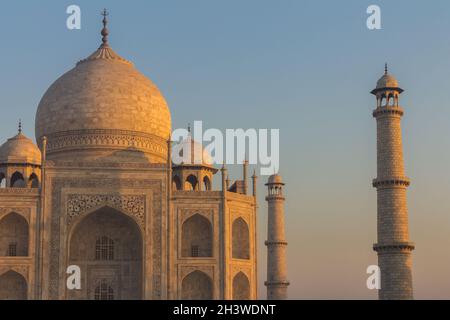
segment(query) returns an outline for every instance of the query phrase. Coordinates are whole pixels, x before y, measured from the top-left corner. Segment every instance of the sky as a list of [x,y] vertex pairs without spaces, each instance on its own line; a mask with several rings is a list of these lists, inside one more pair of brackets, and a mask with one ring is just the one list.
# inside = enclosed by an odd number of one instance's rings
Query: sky
[[[280,172],[286,184],[286,228],[288,247],[289,296],[293,299],[376,299],[377,293],[366,288],[366,267],[378,262],[371,245],[376,241],[376,191],[370,184],[376,173],[376,126],[371,113],[376,103],[370,92],[383,72],[385,61],[405,91],[399,99],[406,115],[402,119],[406,173],[412,181],[408,194],[410,239],[417,244],[413,256],[413,272],[415,299],[450,299],[450,138],[450,2],[443,0],[426,1],[304,0],[250,0],[244,1],[172,0],[134,1],[126,4],[122,1],[16,1],[1,4],[0,19],[1,58],[0,65],[0,142],[17,133],[17,119],[22,118],[25,135],[34,138],[34,117],[39,100],[52,82],[100,45],[101,9],[109,8],[110,45],[122,56],[130,60],[160,88],[169,104],[175,129],[201,119],[205,128],[280,128]],[[266,177],[260,177],[258,189],[260,207],[258,214],[259,279],[258,290],[261,298],[265,298],[266,252],[267,207],[264,200]],[[68,30],[66,8],[72,4],[80,5],[82,19],[81,30]],[[380,5],[382,30],[367,30],[367,7],[372,4]],[[240,168],[230,168],[234,178],[239,179]]]

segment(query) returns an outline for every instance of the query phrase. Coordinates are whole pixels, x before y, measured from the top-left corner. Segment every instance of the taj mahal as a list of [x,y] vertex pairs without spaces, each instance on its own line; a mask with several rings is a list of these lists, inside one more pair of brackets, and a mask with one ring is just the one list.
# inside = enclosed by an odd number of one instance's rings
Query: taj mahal
[[[183,143],[192,146],[190,158],[201,156],[201,163],[172,164],[171,114],[165,99],[157,87],[128,61],[117,54],[109,45],[106,12],[104,12],[101,46],[53,83],[42,98],[37,109],[35,124],[36,144],[24,135],[20,126],[17,134],[0,145],[0,299],[86,299],[99,300],[164,299],[257,299],[257,280],[256,223],[257,219],[256,174],[248,178],[248,163],[244,161],[242,179],[231,181],[226,167],[216,168],[212,165],[208,153],[189,136]],[[273,174],[267,181],[267,200],[270,206],[268,238],[266,244],[269,252],[268,265],[267,291],[269,299],[283,299],[287,298],[286,247],[284,232],[283,183],[279,175]],[[68,266],[78,266],[81,273],[80,288],[69,289],[66,282]],[[220,190],[213,190],[213,179],[220,169]]]
[[[232,181],[225,165],[216,168],[207,151],[189,135],[182,143],[186,145],[191,161],[175,164],[172,160],[173,146],[171,113],[164,97],[155,84],[136,69],[133,64],[116,53],[109,44],[107,22],[105,10],[100,47],[55,81],[44,94],[37,108],[35,123],[35,143],[24,135],[19,124],[18,133],[0,145],[0,299],[31,300],[141,300],[249,300],[258,299],[257,242],[258,203],[257,198],[257,175],[249,177],[248,161],[242,162],[242,177]],[[415,246],[409,239],[406,191],[410,183],[404,172],[401,126],[400,122],[404,112],[399,102],[403,90],[387,68],[371,92],[376,98],[376,106],[372,114],[377,123],[377,175],[372,182],[377,191],[377,240],[372,249],[376,251],[381,275],[380,299],[413,299],[412,254]],[[285,185],[280,175],[275,173],[265,181],[268,216],[266,241],[267,253],[267,299],[288,299],[287,246],[285,231]],[[80,287],[69,288],[67,281],[69,265],[80,269]]]

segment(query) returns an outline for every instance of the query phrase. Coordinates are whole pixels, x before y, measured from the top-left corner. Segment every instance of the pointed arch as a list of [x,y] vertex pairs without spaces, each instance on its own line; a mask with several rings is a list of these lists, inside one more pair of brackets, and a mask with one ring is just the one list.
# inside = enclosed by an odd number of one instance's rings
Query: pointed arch
[[20,274],[12,270],[10,270],[0,276],[0,300],[27,300],[28,294],[27,295],[28,287],[27,282],[25,278]]
[[396,105],[395,104],[395,100],[394,95],[393,93],[389,93],[388,97],[388,101],[387,105],[392,106]]
[[208,176],[204,176],[203,181],[204,190],[206,191],[210,191],[211,189],[211,181],[209,177]]
[[386,94],[385,96],[384,92],[381,96],[381,106],[386,106],[387,104]]
[[178,175],[175,175],[172,180],[172,189],[173,191],[182,190],[182,186],[181,181]]
[[182,228],[182,242],[181,244],[182,248],[181,252],[183,257],[212,257],[212,245],[213,239],[212,230],[212,226],[209,220],[200,214],[194,214],[183,223]]
[[10,186],[13,187],[18,188],[22,188],[26,187],[26,183],[22,173],[21,173],[17,171],[13,173],[13,174],[11,177]]
[[143,241],[141,229],[134,219],[119,210],[105,206],[86,215],[72,227],[68,245],[68,264],[80,266],[82,279],[86,279],[86,285],[80,290],[68,290],[68,299],[107,299],[110,291],[112,299],[134,300],[141,299],[143,294]]
[[240,217],[235,219],[232,225],[232,257],[236,259],[250,259],[250,248],[249,229],[248,224]]
[[38,176],[34,173],[32,173],[29,178],[28,181],[28,186],[31,188],[39,188],[39,180]]
[[4,173],[2,172],[0,172],[0,188],[6,188],[6,177]]
[[185,181],[185,190],[190,191],[194,191],[198,189],[198,180],[196,176],[191,174],[191,175],[188,176]]
[[233,300],[249,300],[250,298],[250,283],[247,277],[243,272],[238,272],[233,279]]
[[186,300],[213,300],[213,284],[211,279],[206,273],[197,270],[190,273],[182,280],[181,291],[181,299]]
[[0,221],[0,256],[28,256],[29,244],[29,226],[27,220],[22,216],[14,212],[12,212],[3,217]]

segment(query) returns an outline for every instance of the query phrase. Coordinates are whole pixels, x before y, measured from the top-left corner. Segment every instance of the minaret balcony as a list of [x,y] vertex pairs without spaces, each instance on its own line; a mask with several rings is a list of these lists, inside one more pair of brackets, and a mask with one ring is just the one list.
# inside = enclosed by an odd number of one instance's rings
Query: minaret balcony
[[399,106],[380,106],[373,111],[373,117],[376,118],[380,116],[388,115],[403,116],[404,112],[404,110]]
[[373,179],[372,183],[373,187],[377,188],[381,188],[386,187],[386,188],[393,187],[407,187],[411,184],[409,178],[405,177],[388,177],[390,178],[377,179],[379,178]]
[[279,281],[274,280],[272,281],[265,281],[265,286],[289,286],[290,284],[290,282],[289,281],[277,280]]
[[276,246],[286,246],[288,245],[287,241],[283,240],[278,240],[272,241],[266,240],[265,243],[266,246],[271,246],[269,245]]
[[373,245],[373,250],[379,253],[383,253],[398,252],[409,252],[414,250],[415,246],[413,242],[394,242],[392,243],[383,243],[381,244],[377,243]]

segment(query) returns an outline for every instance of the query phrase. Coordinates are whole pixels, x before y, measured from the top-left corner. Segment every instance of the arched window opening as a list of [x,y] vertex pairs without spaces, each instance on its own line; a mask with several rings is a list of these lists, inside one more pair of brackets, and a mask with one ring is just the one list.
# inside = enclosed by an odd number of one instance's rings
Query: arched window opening
[[95,294],[94,299],[97,300],[114,300],[114,291],[112,287],[110,286],[106,280],[102,280],[97,286],[95,289]]
[[13,242],[9,244],[8,248],[8,252],[7,256],[14,257],[18,256],[17,255],[17,243],[15,242]]
[[181,190],[182,188],[181,181],[179,177],[177,176],[179,175],[175,175],[173,178],[172,185],[172,190],[174,191]]
[[22,174],[18,172],[16,172],[12,175],[11,180],[11,187],[18,188],[22,188],[26,187],[26,184],[24,178]]
[[211,280],[209,276],[203,272],[197,270],[187,275],[182,281],[181,299],[186,300],[213,300],[213,285]]
[[208,176],[206,176],[203,178],[204,190],[206,191],[210,191],[211,189],[211,182]]
[[6,178],[4,174],[2,173],[0,173],[0,188],[6,188]]
[[0,256],[28,256],[29,228],[27,220],[19,214],[13,212],[7,215],[0,220]]
[[29,182],[28,184],[30,188],[38,188],[39,186],[39,180],[36,174],[34,173],[32,173],[29,178]]
[[189,175],[186,180],[185,185],[185,189],[189,191],[192,191],[197,190],[198,180],[196,179],[198,178],[193,175]]
[[393,106],[395,105],[395,101],[394,96],[395,95],[391,94],[389,96],[389,106]]
[[237,218],[232,225],[232,257],[236,259],[250,259],[250,248],[249,233],[249,229],[247,223],[241,218]]
[[182,257],[212,257],[212,225],[208,219],[199,214],[195,214],[184,222],[182,226]]
[[197,245],[192,245],[191,248],[191,257],[199,257],[199,246]]
[[381,97],[381,106],[385,106],[386,104],[386,96],[383,94]]
[[114,241],[106,236],[102,236],[102,237],[96,239],[96,249],[95,256],[96,260],[114,260]]

